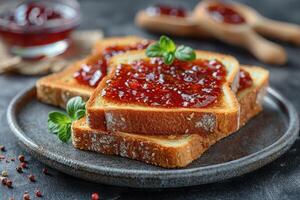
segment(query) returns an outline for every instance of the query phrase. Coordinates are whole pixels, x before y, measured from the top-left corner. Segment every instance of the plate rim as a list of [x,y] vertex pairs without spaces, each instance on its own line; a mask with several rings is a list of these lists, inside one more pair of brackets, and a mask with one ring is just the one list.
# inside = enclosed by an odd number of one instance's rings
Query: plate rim
[[[225,179],[244,174],[261,167],[261,166],[258,166],[252,170],[247,170],[247,167],[270,156],[274,155],[275,157],[262,164],[262,166],[277,158],[289,149],[296,139],[299,131],[299,121],[297,111],[290,101],[288,100],[277,91],[269,87],[267,89],[267,96],[271,96],[283,105],[287,112],[289,121],[288,122],[287,129],[283,135],[275,142],[261,150],[238,159],[222,163],[188,169],[183,168],[179,169],[165,169],[152,171],[146,170],[128,169],[124,170],[103,166],[87,164],[81,161],[76,160],[76,161],[67,162],[63,161],[65,157],[48,151],[41,151],[41,147],[29,138],[19,125],[17,119],[17,114],[20,107],[24,101],[26,105],[26,98],[32,98],[36,90],[34,85],[24,89],[15,96],[11,101],[7,109],[7,119],[10,128],[22,146],[24,145],[26,149],[34,152],[38,152],[38,154],[58,163],[68,167],[69,168],[74,168],[75,162],[77,170],[116,177],[130,178],[138,176],[142,176],[143,179],[151,178],[152,179],[158,178],[160,180],[166,180],[182,178],[193,175],[194,176],[206,176],[212,174],[229,172],[236,169],[246,168],[241,171],[237,170],[237,175],[228,175]],[[213,182],[222,179],[215,178]]]

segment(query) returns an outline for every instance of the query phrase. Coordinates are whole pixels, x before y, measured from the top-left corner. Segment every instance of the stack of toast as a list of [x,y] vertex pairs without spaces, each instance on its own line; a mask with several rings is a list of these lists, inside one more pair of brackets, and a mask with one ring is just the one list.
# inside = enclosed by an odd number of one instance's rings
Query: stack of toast
[[[123,99],[124,92],[118,89],[122,80],[117,77],[120,73],[142,72],[145,68],[139,68],[139,61],[148,59],[145,54],[146,44],[153,42],[139,37],[130,36],[120,38],[108,38],[98,42],[95,46],[90,56],[83,60],[77,62],[70,66],[62,72],[41,78],[37,83],[37,96],[40,101],[65,108],[67,100],[75,96],[80,96],[87,101],[86,108],[86,117],[72,123],[72,142],[75,148],[113,155],[117,155],[141,161],[166,168],[175,168],[184,167],[202,155],[207,149],[220,140],[238,130],[262,110],[262,101],[268,84],[269,74],[265,69],[259,67],[242,65],[232,56],[203,51],[196,51],[196,60],[206,61],[210,64],[218,62],[227,70],[224,80],[220,86],[218,96],[214,103],[203,106],[194,105],[189,107],[184,104],[180,106],[173,106],[167,102],[175,100],[171,98],[167,101],[160,105],[156,102],[148,103],[132,100],[128,102],[128,98],[136,95],[136,91],[152,92],[138,84],[134,86],[136,88],[129,91],[135,94]],[[103,59],[107,64],[106,72],[96,86],[83,84],[74,78],[76,74],[83,66],[90,65]],[[151,58],[149,62],[153,68],[147,68],[147,77],[141,78],[142,83],[152,74],[153,69],[156,73],[159,68]],[[170,88],[172,84],[159,81],[160,86]],[[108,49],[118,49],[108,57],[102,55],[107,55]],[[109,97],[105,95],[110,91],[120,95]],[[125,84],[133,80],[126,77]],[[165,96],[156,101],[162,102]],[[201,88],[209,90],[213,88]],[[174,89],[177,85],[173,83]],[[196,85],[192,83],[189,87]],[[209,96],[206,100],[213,97]],[[203,77],[207,79],[212,77]]]

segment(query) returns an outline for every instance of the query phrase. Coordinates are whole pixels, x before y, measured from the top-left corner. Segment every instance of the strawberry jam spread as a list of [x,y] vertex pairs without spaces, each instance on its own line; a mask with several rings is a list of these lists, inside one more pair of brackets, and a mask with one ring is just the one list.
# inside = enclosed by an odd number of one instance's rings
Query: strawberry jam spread
[[107,80],[106,88],[103,89],[101,94],[103,98],[122,103],[131,103],[149,106],[162,107],[170,108],[171,107],[177,107],[196,108],[205,107],[217,103],[218,99],[222,92],[222,86],[226,79],[226,69],[220,61],[216,60],[205,60],[199,59],[189,62],[175,60],[173,64],[169,65],[164,64],[160,58],[150,58],[136,61],[130,64],[120,64],[117,68],[111,79]]
[[253,83],[253,81],[249,73],[246,71],[242,69],[240,69],[239,76],[239,88],[238,90],[240,91],[247,88],[251,87]]
[[246,22],[245,18],[235,10],[231,7],[229,5],[223,4],[217,3],[219,4],[215,4],[208,6],[207,10],[213,18],[214,19],[218,21],[223,23],[234,24],[242,24]]
[[187,15],[187,11],[183,8],[179,7],[175,7],[166,5],[154,5],[156,6],[152,6],[148,8],[147,9],[147,13],[151,15],[165,15],[179,17],[186,17]]
[[93,87],[96,87],[102,79],[107,73],[107,66],[109,59],[113,56],[124,53],[125,52],[131,50],[138,50],[145,49],[151,42],[147,40],[143,40],[142,42],[137,43],[133,45],[118,45],[110,46],[104,49],[100,57],[95,63],[85,64],[82,65],[80,70],[74,73],[74,77],[79,83]]

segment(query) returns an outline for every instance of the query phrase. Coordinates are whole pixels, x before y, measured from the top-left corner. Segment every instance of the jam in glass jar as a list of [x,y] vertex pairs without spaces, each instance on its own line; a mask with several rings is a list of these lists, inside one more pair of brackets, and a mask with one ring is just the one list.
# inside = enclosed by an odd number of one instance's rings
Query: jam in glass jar
[[31,59],[42,57],[50,57],[58,55],[64,52],[68,48],[70,41],[70,33],[79,25],[80,17],[79,5],[76,0],[39,0],[41,1],[34,0],[16,1],[4,0],[0,7],[0,36],[7,45],[12,53],[21,57]]

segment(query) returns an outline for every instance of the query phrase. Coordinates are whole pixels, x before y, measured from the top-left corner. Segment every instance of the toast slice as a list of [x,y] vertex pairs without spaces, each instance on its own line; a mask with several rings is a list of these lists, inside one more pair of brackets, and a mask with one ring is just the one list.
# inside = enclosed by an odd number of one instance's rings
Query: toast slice
[[147,39],[136,36],[130,35],[129,36],[117,37],[110,37],[97,41],[94,46],[92,50],[92,54],[97,55],[102,54],[102,53],[107,47],[116,46],[123,46],[134,45],[140,43],[147,42],[147,41],[151,42],[151,40],[147,40]]
[[92,50],[93,54],[82,60],[76,62],[61,72],[46,76],[38,80],[36,84],[37,92],[37,98],[41,101],[45,103],[57,106],[64,108],[66,104],[69,99],[75,96],[81,96],[86,102],[95,88],[88,85],[82,84],[78,82],[74,79],[74,73],[78,71],[83,65],[87,65],[97,63],[100,58],[101,60],[101,55],[104,50],[109,47],[118,45],[120,46],[133,45],[145,41],[145,39],[139,37],[133,36],[129,36],[125,37],[114,37],[101,40],[97,42]]
[[253,83],[251,87],[241,90],[238,91],[237,96],[240,106],[240,127],[244,126],[248,121],[250,119],[257,114],[262,110],[262,105],[263,97],[265,96],[267,87],[268,87],[269,81],[269,72],[261,67],[243,65],[240,69],[247,71],[250,75],[253,81]]
[[169,108],[149,106],[143,106],[127,103],[111,102],[102,97],[102,91],[107,85],[107,80],[111,79],[117,71],[116,69],[119,64],[125,64],[142,59],[147,59],[145,51],[132,51],[115,57],[111,59],[110,64],[114,70],[102,80],[87,103],[87,117],[88,123],[91,128],[113,131],[118,131],[148,135],[151,134],[164,135],[185,134],[190,133],[205,134],[215,132],[234,132],[238,127],[239,105],[234,92],[230,89],[229,85],[236,90],[239,68],[239,63],[235,58],[226,55],[202,51],[196,51],[196,55],[197,59],[208,59],[206,60],[216,59],[224,65],[227,71],[227,82],[222,85],[222,94],[217,104],[206,108]]
[[[75,148],[93,151],[105,154],[114,155],[118,155],[124,157],[167,168],[176,168],[185,167],[194,160],[198,158],[211,146],[219,140],[231,134],[214,133],[200,136],[199,134],[187,134],[179,136],[150,136],[135,134],[120,132],[109,132],[97,129],[91,129],[86,123],[86,119],[82,119],[72,124],[72,141]],[[262,110],[262,100],[265,93],[268,82],[269,73],[264,69],[257,67],[248,67],[241,67],[248,72],[249,72],[253,80],[252,86],[246,89],[238,91],[237,96],[241,106],[240,129],[250,119]]]

